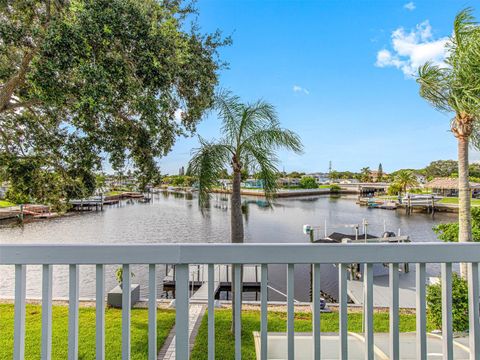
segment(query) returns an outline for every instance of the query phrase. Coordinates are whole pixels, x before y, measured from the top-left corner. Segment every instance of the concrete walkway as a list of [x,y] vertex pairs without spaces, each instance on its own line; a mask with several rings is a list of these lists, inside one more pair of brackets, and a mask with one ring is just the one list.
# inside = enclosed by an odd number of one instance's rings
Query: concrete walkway
[[[205,313],[206,306],[201,304],[191,304],[189,312],[189,335],[190,351],[192,350],[195,339],[202,319]],[[158,355],[158,360],[172,360],[176,359],[175,352],[175,326],[171,331],[166,341],[160,351]]]
[[[275,360],[281,360],[286,359],[287,349],[286,333],[268,333],[268,359]],[[295,360],[309,360],[313,359],[313,354],[312,333],[295,333]],[[339,352],[339,337],[337,333],[321,333],[321,359],[338,359],[340,355]],[[365,359],[365,340],[362,333],[349,333],[348,338],[348,359]],[[403,360],[412,360],[416,359],[416,333],[400,333],[400,358]],[[378,360],[389,360],[389,333],[374,333],[374,358]],[[441,336],[434,334],[428,334],[427,341],[427,359],[443,359],[442,340]],[[459,337],[454,339],[454,360],[469,360],[468,342],[468,338]],[[254,336],[256,352],[258,356],[260,349],[260,337],[258,332],[254,332]]]

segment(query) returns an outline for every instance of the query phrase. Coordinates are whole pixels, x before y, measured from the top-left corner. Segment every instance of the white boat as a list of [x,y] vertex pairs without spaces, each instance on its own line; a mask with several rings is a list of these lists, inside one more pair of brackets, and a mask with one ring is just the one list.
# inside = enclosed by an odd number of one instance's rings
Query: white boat
[[437,195],[431,194],[408,194],[402,198],[402,203],[404,204],[417,205],[425,205],[425,206],[434,204],[441,200],[443,197]]

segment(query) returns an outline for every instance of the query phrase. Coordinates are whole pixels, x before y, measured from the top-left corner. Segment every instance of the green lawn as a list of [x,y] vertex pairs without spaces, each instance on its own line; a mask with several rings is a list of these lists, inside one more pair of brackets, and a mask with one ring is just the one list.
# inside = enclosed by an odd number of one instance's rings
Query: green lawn
[[124,193],[124,191],[110,191],[104,194],[106,196],[115,196],[120,195]]
[[0,200],[0,208],[4,208],[9,207],[17,205],[15,204],[5,200]]
[[[131,359],[146,359],[148,354],[148,309],[132,309],[131,324]],[[79,338],[79,359],[95,359],[95,307],[81,307],[79,311],[80,315]],[[40,359],[41,329],[41,306],[35,305],[27,305],[26,320],[25,359]],[[67,359],[68,329],[68,306],[53,306],[53,334],[52,339],[53,359]],[[107,309],[105,314],[106,328],[106,359],[121,359],[121,309]],[[0,360],[13,359],[13,338],[14,308],[12,304],[0,304]],[[157,340],[159,349],[164,342],[175,322],[175,310],[158,310]]]
[[[444,204],[458,204],[458,198],[456,197],[445,197],[439,201],[439,203]],[[474,206],[480,206],[480,199],[471,199],[471,205]]]
[[318,188],[323,189],[328,189],[333,185],[329,184],[321,184],[323,185],[319,185]]
[[[221,360],[234,359],[234,338],[231,333],[231,310],[216,310],[215,315],[215,330],[216,338],[215,342],[216,350],[216,358]],[[252,332],[260,330],[260,312],[256,311],[243,311],[242,316],[242,359],[255,359],[255,354],[254,341]],[[194,347],[191,358],[193,360],[200,360],[207,359],[208,353],[208,335],[207,320],[208,316],[205,316],[201,325],[199,331]],[[268,316],[268,331],[277,332],[286,332],[286,326],[287,314],[278,312],[270,312]],[[338,332],[338,313],[325,313],[321,315],[321,331],[326,332]],[[302,332],[311,332],[311,314],[307,313],[295,313],[295,331]],[[389,332],[389,316],[387,312],[374,313],[374,330],[377,332]],[[415,314],[400,314],[400,332],[415,331]],[[362,313],[351,313],[349,316],[349,331],[358,332],[362,331]]]

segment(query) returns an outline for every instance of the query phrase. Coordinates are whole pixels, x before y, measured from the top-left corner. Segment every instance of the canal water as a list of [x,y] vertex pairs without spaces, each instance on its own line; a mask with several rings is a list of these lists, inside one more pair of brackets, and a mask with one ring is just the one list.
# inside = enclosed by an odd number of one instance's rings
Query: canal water
[[[7,244],[123,244],[186,243],[229,243],[229,198],[225,195],[213,195],[208,211],[201,212],[196,195],[167,193],[154,194],[152,201],[146,204],[133,201],[123,201],[118,205],[106,207],[103,212],[92,212],[17,226],[5,226],[0,228],[0,243]],[[262,198],[244,197],[245,243],[308,243],[310,238],[302,233],[303,224],[323,226],[327,223],[329,233],[335,231],[352,233],[352,230],[341,228],[339,224],[361,224],[364,218],[368,223],[368,233],[382,235],[385,228],[398,234],[399,228],[402,235],[409,235],[412,242],[427,242],[438,241],[431,227],[439,223],[455,221],[456,214],[437,213],[433,219],[427,214],[406,215],[402,210],[390,210],[370,209],[356,205],[356,197],[332,197],[322,196],[276,199],[270,208]],[[269,285],[274,289],[269,292],[269,300],[284,300],[286,267],[272,264],[269,268]],[[308,301],[310,296],[310,266],[296,265],[295,270],[295,300]],[[93,298],[95,294],[95,266],[80,266],[80,295],[84,298]],[[58,298],[68,297],[68,268],[60,265],[54,267],[53,297]],[[41,266],[30,265],[27,271],[27,298],[37,298],[41,296]],[[14,270],[12,266],[0,266],[0,297],[14,297]],[[323,291],[335,298],[337,291],[337,280],[335,268],[329,265],[322,265],[321,276]],[[133,282],[141,285],[142,298],[148,295],[148,266],[133,266]],[[111,289],[116,285],[115,274],[116,266],[107,266],[106,271],[106,289]],[[157,275],[160,285],[165,275],[165,268],[159,265]],[[158,297],[171,297],[171,293],[163,291],[161,285],[158,290]],[[246,294],[246,299],[255,299],[256,294]],[[229,295],[223,292],[220,297],[224,298]]]

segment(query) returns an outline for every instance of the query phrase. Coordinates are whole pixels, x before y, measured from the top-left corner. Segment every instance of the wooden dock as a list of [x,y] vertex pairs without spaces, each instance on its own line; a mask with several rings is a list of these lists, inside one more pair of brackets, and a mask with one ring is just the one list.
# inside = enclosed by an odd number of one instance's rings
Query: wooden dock
[[[192,290],[190,300],[194,302],[206,302],[208,299],[208,265],[190,265],[189,270],[189,286]],[[259,265],[243,265],[243,287],[244,291],[259,291],[261,279],[261,269]],[[219,290],[230,291],[231,289],[232,276],[231,271],[231,265],[214,265],[214,280],[215,282],[214,289],[215,295]],[[166,275],[163,280],[163,286],[165,290],[175,290],[175,267],[167,265],[166,271]]]

